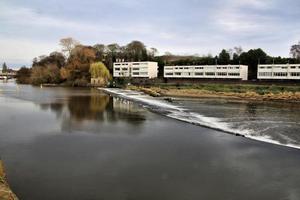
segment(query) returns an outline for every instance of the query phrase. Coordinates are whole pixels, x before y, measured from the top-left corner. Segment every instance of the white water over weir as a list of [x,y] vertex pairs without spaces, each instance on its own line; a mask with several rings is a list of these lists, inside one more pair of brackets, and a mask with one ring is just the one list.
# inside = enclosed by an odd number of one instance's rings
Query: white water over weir
[[231,124],[227,122],[223,122],[221,119],[214,117],[208,117],[199,113],[193,112],[185,108],[168,101],[162,98],[152,97],[142,92],[136,91],[113,88],[97,88],[100,90],[113,96],[130,101],[137,103],[155,112],[177,120],[183,121],[189,123],[196,125],[205,127],[231,134],[245,137],[264,142],[295,148],[300,149],[300,146],[292,144],[283,144],[275,140],[268,136],[264,135],[264,136],[256,134],[256,131],[249,129],[245,129],[233,128]]

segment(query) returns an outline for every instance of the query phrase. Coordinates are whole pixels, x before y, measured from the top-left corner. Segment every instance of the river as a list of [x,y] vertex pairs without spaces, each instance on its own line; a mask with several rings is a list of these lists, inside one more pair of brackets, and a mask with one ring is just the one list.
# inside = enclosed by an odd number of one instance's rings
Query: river
[[[76,88],[43,88],[26,85],[17,85],[12,81],[0,84],[0,155],[5,164],[10,186],[21,200],[52,200],[56,199],[73,200],[111,200],[142,200],[226,199],[230,200],[251,199],[273,200],[278,199],[300,200],[300,149],[287,147],[288,146],[299,147],[299,124],[300,114],[298,105],[288,104],[244,102],[215,99],[174,99],[172,103],[161,100],[154,100],[139,94],[118,91],[112,96],[96,89]],[[238,132],[252,138],[238,137],[226,132]],[[261,138],[268,142],[261,142]]]

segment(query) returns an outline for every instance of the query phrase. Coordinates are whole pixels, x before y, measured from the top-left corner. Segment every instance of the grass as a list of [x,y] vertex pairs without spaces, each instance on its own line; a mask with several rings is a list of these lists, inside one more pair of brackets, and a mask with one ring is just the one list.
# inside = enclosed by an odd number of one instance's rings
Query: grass
[[300,85],[298,86],[290,86],[268,85],[262,85],[232,84],[207,83],[202,83],[200,84],[195,84],[169,85],[163,84],[159,85],[155,85],[163,89],[196,89],[210,91],[216,92],[233,93],[241,93],[254,92],[261,95],[268,94],[277,94],[289,92],[287,93],[293,93],[300,92]]

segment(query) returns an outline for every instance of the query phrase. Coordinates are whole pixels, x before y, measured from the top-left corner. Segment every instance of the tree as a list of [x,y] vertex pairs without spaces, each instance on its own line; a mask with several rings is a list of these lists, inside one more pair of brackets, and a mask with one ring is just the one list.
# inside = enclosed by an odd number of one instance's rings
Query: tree
[[126,45],[126,51],[130,58],[132,58],[131,62],[132,61],[144,61],[148,59],[147,52],[145,45],[142,42],[138,41],[132,41],[132,42]]
[[252,49],[247,52],[242,53],[240,56],[241,64],[248,65],[248,78],[251,79],[256,79],[257,77],[257,67],[259,63],[261,64],[265,64],[267,59],[267,55],[263,50],[259,48],[260,49]]
[[298,59],[300,59],[300,42],[299,40],[298,44],[292,45],[290,50],[290,54],[291,54],[293,58]]
[[71,37],[66,37],[68,38],[63,38],[61,39],[59,44],[60,44],[61,47],[62,45],[62,52],[64,52],[67,56],[68,57],[71,53],[71,52],[76,46],[80,45],[80,42],[79,42]]
[[218,59],[218,63],[221,64],[229,64],[230,62],[230,55],[224,48],[219,55]]
[[106,52],[106,46],[103,44],[97,44],[92,47],[96,50],[96,60],[99,61],[103,61],[105,60]]
[[151,49],[150,47],[149,53],[149,57],[153,59],[154,59],[155,55],[156,57],[158,53],[158,50],[157,49],[152,47]]
[[31,75],[31,71],[30,69],[25,67],[24,65],[23,67],[22,67],[17,71],[16,75],[16,79],[17,83],[22,84],[27,84],[31,83],[30,79]]
[[92,63],[90,66],[90,70],[91,78],[98,79],[99,79],[102,85],[106,85],[111,78],[112,78],[110,73],[106,66],[101,62],[95,62],[97,63]]
[[4,62],[2,66],[2,73],[4,73],[8,72],[8,68],[5,62]]
[[234,47],[234,49],[235,53],[239,56],[242,54],[243,50],[241,46],[237,46],[239,47]]
[[60,71],[60,74],[66,76],[68,82],[74,86],[83,86],[89,83],[90,81],[90,75],[89,71],[90,67],[90,64],[95,62],[96,58],[96,50],[92,47],[88,46],[78,45],[72,50],[68,60],[63,70]]

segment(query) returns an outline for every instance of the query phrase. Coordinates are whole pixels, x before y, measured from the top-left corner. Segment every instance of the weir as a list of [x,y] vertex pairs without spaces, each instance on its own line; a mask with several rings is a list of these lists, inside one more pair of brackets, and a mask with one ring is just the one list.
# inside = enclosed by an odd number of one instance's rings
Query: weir
[[177,105],[162,98],[152,97],[142,92],[136,91],[113,88],[97,88],[100,90],[108,94],[131,101],[135,102],[145,107],[146,107],[152,111],[174,119],[195,125],[204,127],[219,131],[237,136],[240,136],[259,141],[288,147],[300,149],[300,146],[288,143],[284,144],[277,141],[268,136],[264,136],[260,135],[257,131],[251,129],[241,128],[234,128],[230,123],[222,121],[222,119],[215,117],[210,117],[203,115],[200,113],[193,112],[184,107]]

